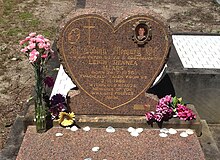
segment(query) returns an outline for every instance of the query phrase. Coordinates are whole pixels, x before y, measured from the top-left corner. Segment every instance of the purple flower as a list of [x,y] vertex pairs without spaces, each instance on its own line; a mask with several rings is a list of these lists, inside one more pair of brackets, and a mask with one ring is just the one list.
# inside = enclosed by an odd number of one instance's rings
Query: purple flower
[[147,121],[155,120],[154,119],[154,112],[150,111],[152,112],[147,112],[145,115]]
[[46,76],[48,77],[45,77],[44,81],[45,85],[49,87],[50,88],[54,86],[54,81],[53,77],[52,77]]
[[196,115],[194,114],[192,110],[183,105],[179,104],[177,104],[177,115],[180,119],[181,120],[189,120],[196,119]]
[[57,95],[52,96],[51,101],[51,105],[55,105],[61,103],[66,103],[65,98],[64,96],[60,94],[55,94]]
[[57,95],[52,96],[51,101],[50,99],[51,106],[49,110],[54,117],[58,117],[58,116],[60,112],[65,110],[66,106],[66,100],[64,96],[60,94],[55,94]]
[[154,114],[154,118],[156,121],[161,122],[161,121],[163,118],[163,114],[158,112],[159,113]]

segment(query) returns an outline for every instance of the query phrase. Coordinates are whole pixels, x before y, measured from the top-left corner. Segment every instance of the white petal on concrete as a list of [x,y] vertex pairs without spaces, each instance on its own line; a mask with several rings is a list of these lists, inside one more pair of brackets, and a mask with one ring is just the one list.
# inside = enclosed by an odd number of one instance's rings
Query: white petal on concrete
[[133,127],[129,127],[127,130],[129,131],[127,132],[131,132],[130,133],[134,131],[135,129]]
[[177,132],[178,131],[172,128],[170,128],[169,131],[170,134],[176,134]]
[[185,132],[181,132],[180,135],[180,137],[184,137],[182,138],[188,137],[188,134]]
[[87,132],[90,131],[90,127],[88,126],[84,127],[83,130]]
[[159,132],[164,133],[169,133],[169,130],[167,128],[163,128],[159,130],[161,131]]
[[168,136],[168,134],[162,132],[158,135],[163,138],[164,138]]
[[136,130],[140,135],[141,131],[142,133],[144,129],[142,128],[137,128]]
[[139,135],[139,133],[135,130],[131,132],[130,135],[134,137],[140,136]]
[[92,150],[94,152],[98,152],[100,148],[96,146],[97,147],[93,147]]
[[92,158],[86,158],[83,160],[92,160]]
[[115,132],[115,128],[114,128],[111,126],[110,126],[106,128],[106,132],[111,133]]
[[56,133],[56,136],[59,137],[63,136],[63,134],[61,133]]
[[66,129],[70,130],[71,128],[70,127],[66,127]]
[[187,129],[186,132],[188,135],[191,135],[195,132],[191,129]]
[[69,129],[72,131],[77,131],[78,129],[78,127],[74,126],[73,126]]

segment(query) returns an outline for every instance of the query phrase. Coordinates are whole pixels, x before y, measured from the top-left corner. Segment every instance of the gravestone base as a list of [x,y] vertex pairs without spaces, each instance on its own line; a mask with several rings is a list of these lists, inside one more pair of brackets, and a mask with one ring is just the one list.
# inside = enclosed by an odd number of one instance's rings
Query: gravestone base
[[[111,115],[76,115],[76,123],[79,127],[83,127],[88,126],[95,128],[105,128],[109,126],[111,126],[115,128],[129,128],[127,127],[142,128],[154,129],[163,128],[173,128],[178,129],[189,128],[195,130],[197,136],[201,136],[202,132],[202,126],[200,118],[194,106],[190,104],[187,107],[193,110],[196,115],[196,120],[186,121],[179,120],[178,118],[173,118],[168,121],[164,121],[164,122],[160,124],[154,123],[151,125],[147,124],[147,122],[144,115],[140,116],[131,116]],[[54,121],[54,126],[58,126],[58,121]]]

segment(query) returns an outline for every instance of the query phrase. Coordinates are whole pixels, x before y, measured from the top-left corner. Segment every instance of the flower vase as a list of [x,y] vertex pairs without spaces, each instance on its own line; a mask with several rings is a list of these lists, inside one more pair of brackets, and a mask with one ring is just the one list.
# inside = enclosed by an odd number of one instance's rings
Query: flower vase
[[43,88],[43,78],[42,73],[43,73],[41,68],[40,67],[36,67],[36,84],[35,89],[36,93],[35,106],[35,118],[36,130],[39,134],[40,133],[46,132],[46,122],[47,110],[45,102],[44,104],[43,96],[43,92],[42,94]]
[[35,121],[36,126],[36,130],[39,134],[40,133],[46,132],[46,108],[44,104],[41,104],[37,102],[37,101],[36,99],[35,106],[35,115],[36,123]]

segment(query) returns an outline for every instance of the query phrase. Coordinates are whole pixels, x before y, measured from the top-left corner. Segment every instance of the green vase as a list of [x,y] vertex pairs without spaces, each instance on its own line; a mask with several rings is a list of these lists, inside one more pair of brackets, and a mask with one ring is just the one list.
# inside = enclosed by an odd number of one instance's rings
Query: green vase
[[44,104],[43,96],[43,92],[42,94],[43,88],[43,74],[42,67],[41,69],[38,65],[35,69],[36,69],[35,75],[36,81],[35,92],[36,90],[35,105],[35,118],[36,130],[39,134],[40,133],[46,132],[46,122],[47,110],[45,102]]
[[35,103],[35,116],[36,122],[35,120],[36,124],[35,122],[36,126],[36,130],[39,134],[40,133],[46,132],[46,107],[42,104],[40,104],[42,105]]

